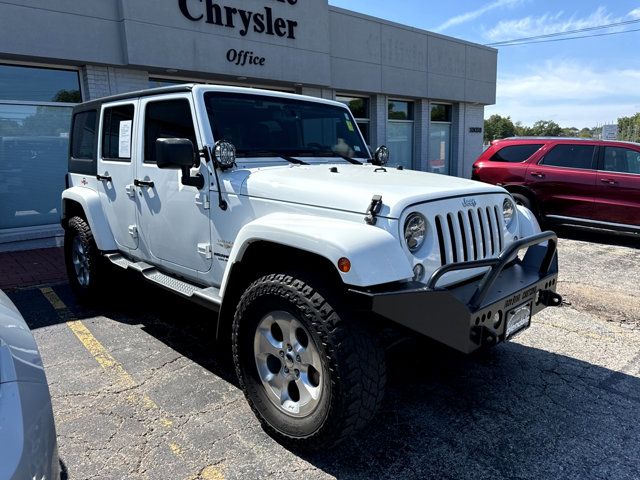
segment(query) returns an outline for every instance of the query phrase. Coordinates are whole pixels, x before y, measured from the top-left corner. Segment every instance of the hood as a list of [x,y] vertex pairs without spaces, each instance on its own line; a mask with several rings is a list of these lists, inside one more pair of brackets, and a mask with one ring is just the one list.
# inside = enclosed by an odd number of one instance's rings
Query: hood
[[449,197],[474,195],[492,193],[507,193],[502,188],[475,181],[454,177],[410,170],[401,170],[391,167],[380,168],[373,165],[329,164],[318,164],[314,165],[297,165],[272,167],[253,169],[246,177],[242,187],[242,194],[255,197],[365,214],[374,195],[381,195],[383,204],[380,216],[390,218],[399,218],[403,210],[410,205]]

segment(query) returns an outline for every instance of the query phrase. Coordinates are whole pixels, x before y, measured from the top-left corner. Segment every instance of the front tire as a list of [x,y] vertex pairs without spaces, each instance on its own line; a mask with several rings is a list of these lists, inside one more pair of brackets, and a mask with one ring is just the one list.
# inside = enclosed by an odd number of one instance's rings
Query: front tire
[[267,433],[289,447],[315,450],[334,446],[366,425],[375,415],[382,401],[386,378],[384,352],[376,338],[354,320],[347,318],[346,312],[336,310],[338,302],[325,296],[309,284],[286,274],[273,274],[261,278],[249,286],[240,299],[234,319],[232,340],[234,362],[240,385],[251,407]]
[[91,230],[86,220],[76,215],[69,220],[65,233],[64,248],[66,268],[70,286],[78,298],[84,301],[89,300],[94,297],[103,279],[104,272],[101,263],[101,258]]
[[521,193],[513,193],[512,195],[517,205],[523,206],[530,210],[534,215],[538,221],[541,226],[544,224],[544,219],[537,205],[533,199],[529,196]]

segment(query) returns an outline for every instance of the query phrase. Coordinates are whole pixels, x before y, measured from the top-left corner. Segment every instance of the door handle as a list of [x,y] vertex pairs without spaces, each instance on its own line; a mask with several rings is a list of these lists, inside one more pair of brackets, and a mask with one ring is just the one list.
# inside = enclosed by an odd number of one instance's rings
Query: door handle
[[601,178],[601,182],[610,185],[617,185],[618,182],[614,180],[610,179],[603,178],[602,180]]
[[137,187],[143,187],[154,188],[154,182],[152,181],[146,181],[135,179],[134,181],[134,185]]
[[541,172],[530,172],[530,174],[534,177],[541,179],[545,178],[545,174]]
[[96,175],[97,180],[100,181],[112,182],[112,177],[107,175],[98,175],[100,174]]

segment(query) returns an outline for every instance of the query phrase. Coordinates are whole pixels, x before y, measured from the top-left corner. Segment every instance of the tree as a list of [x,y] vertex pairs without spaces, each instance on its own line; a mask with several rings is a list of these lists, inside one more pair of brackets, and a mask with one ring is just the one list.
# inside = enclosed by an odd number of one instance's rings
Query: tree
[[562,135],[562,129],[556,122],[549,120],[541,120],[534,123],[533,127],[531,128],[533,136],[541,136],[556,137]]
[[640,113],[636,113],[636,114],[630,117],[622,117],[618,119],[618,128],[619,134],[618,138],[621,140],[636,142],[640,142]]
[[592,130],[586,127],[581,129],[578,135],[581,138],[593,138],[593,135]]
[[490,118],[485,120],[484,125],[484,140],[488,143],[494,140],[511,137],[516,135],[516,129],[510,117],[503,117],[494,113]]
[[78,90],[64,90],[64,89],[57,92],[53,100],[55,102],[75,103],[79,103],[82,101],[80,91]]
[[578,136],[580,132],[577,128],[573,127],[568,127],[570,128],[562,128],[562,133],[560,134],[564,137],[578,137]]
[[516,135],[519,136],[529,136],[533,135],[531,127],[526,126],[521,123],[523,122],[518,121],[515,125],[516,131]]

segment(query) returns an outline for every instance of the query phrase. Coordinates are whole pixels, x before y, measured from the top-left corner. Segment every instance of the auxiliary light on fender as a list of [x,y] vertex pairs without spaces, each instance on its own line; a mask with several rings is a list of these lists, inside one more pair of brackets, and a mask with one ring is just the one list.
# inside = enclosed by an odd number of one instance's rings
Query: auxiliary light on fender
[[349,259],[345,257],[343,257],[338,260],[338,267],[340,271],[344,273],[348,273],[350,271],[351,267],[351,263]]

